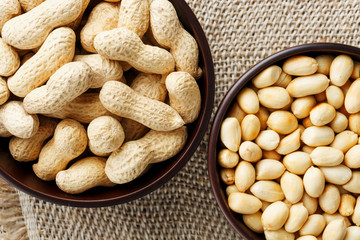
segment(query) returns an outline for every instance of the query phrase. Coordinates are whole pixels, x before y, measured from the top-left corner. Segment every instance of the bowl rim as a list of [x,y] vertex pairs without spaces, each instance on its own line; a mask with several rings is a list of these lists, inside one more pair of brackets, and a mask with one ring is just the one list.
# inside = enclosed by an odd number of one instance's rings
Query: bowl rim
[[254,65],[238,78],[225,94],[218,107],[213,120],[208,141],[208,172],[213,194],[219,207],[227,220],[236,231],[239,234],[246,239],[252,240],[255,236],[250,236],[249,232],[257,234],[249,229],[244,225],[248,229],[244,231],[243,227],[238,224],[239,220],[236,215],[241,216],[230,210],[224,198],[224,191],[222,188],[219,178],[216,149],[217,151],[218,139],[221,124],[231,104],[241,89],[259,73],[267,67],[295,55],[325,52],[329,50],[329,54],[345,54],[360,57],[360,48],[354,46],[338,43],[321,42],[317,43],[311,43],[299,45],[287,48],[272,54]]
[[202,94],[204,94],[203,103],[202,103],[204,107],[199,116],[196,125],[198,133],[188,144],[188,148],[181,150],[180,155],[176,160],[175,164],[166,172],[149,184],[130,193],[124,195],[108,198],[104,200],[84,200],[65,198],[67,197],[54,196],[29,187],[25,184],[8,174],[0,166],[0,176],[6,181],[16,188],[27,194],[45,201],[61,205],[75,207],[82,207],[86,208],[95,207],[105,207],[125,203],[142,197],[161,187],[180,171],[190,159],[200,144],[208,128],[211,117],[214,102],[215,88],[215,78],[213,61],[208,41],[203,29],[194,13],[189,6],[184,0],[170,0],[173,4],[178,6],[177,12],[181,10],[183,16],[186,17],[189,27],[194,37],[197,41],[199,49],[199,57],[203,62],[203,78],[207,77],[205,81],[207,88]]

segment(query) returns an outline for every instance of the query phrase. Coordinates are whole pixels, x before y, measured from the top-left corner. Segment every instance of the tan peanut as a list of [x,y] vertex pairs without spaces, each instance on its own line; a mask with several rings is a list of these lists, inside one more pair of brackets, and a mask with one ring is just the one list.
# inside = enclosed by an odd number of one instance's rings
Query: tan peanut
[[93,53],[97,52],[94,47],[94,37],[101,32],[111,30],[117,27],[118,21],[119,8],[119,4],[115,3],[101,2],[95,6],[91,12],[86,23],[80,33],[80,41],[83,48],[87,51]]
[[246,226],[250,228],[253,231],[259,233],[263,233],[264,231],[261,221],[261,217],[262,213],[259,211],[253,214],[246,214],[242,215],[242,218]]
[[339,185],[347,184],[346,183],[351,179],[352,175],[352,170],[344,165],[340,164],[339,165],[330,167],[320,167],[320,169],[324,175],[327,182]]
[[283,155],[281,155],[274,150],[270,151],[263,151],[262,157],[265,159],[268,159],[281,160],[282,156]]
[[250,141],[245,141],[241,143],[239,149],[239,154],[242,159],[251,162],[256,162],[260,160],[262,156],[262,151],[260,147],[256,144]]
[[343,91],[339,87],[332,85],[333,86],[329,86],[326,90],[326,98],[328,103],[332,105],[335,109],[338,109],[343,105],[345,97]]
[[290,207],[289,216],[289,217],[286,222],[284,227],[287,232],[293,233],[301,229],[301,228],[306,221],[309,215],[308,210],[304,207],[303,203],[299,203],[295,204]]
[[328,224],[332,221],[337,220],[344,220],[347,227],[352,225],[350,221],[347,217],[342,216],[341,214],[337,212],[333,214],[329,214],[324,212],[323,215],[326,221],[326,224]]
[[111,115],[111,113],[104,108],[100,101],[98,93],[84,93],[76,98],[72,101],[66,105],[60,110],[56,112],[50,114],[46,114],[46,116],[56,118],[62,119],[69,118],[73,119],[82,123],[90,123],[94,119],[101,116],[106,115]]
[[267,125],[273,130],[280,134],[288,134],[294,131],[298,126],[298,121],[294,115],[291,112],[280,110],[271,113],[267,121]]
[[167,0],[153,0],[150,6],[150,22],[152,34],[157,42],[161,45],[170,48],[170,51],[174,58],[177,71],[182,71],[187,72],[197,79],[201,76],[202,72],[201,68],[198,67],[199,52],[196,40],[183,28],[179,20],[175,9],[171,3]]
[[346,234],[344,240],[347,240],[360,239],[360,227],[356,226],[349,226],[351,227],[347,227],[346,232]]
[[222,170],[221,168],[220,175],[220,179],[227,185],[233,185],[235,181],[235,171],[232,167],[231,169],[227,168],[223,168]]
[[54,28],[65,25],[75,20],[80,14],[82,10],[82,0],[66,0],[62,1],[54,0],[47,0],[39,6],[28,12],[14,18],[6,22],[2,30],[2,38],[9,44],[20,49],[31,49],[39,47],[45,40],[49,34]]
[[304,188],[306,192],[310,197],[317,198],[321,195],[325,187],[325,177],[321,170],[319,168],[311,166],[305,173],[303,177],[303,180]]
[[36,175],[41,179],[47,181],[55,179],[56,175],[59,171],[64,170],[69,162],[84,152],[86,148],[87,144],[87,136],[85,128],[78,122],[74,120],[69,119],[65,119],[59,123],[56,127],[54,135],[52,139],[48,142],[45,145],[40,152],[39,157],[38,163],[33,165],[33,169]]
[[57,70],[50,78],[45,85],[42,86],[31,91],[24,99],[24,106],[28,113],[32,113],[51,114],[59,111],[68,104],[87,90],[92,82],[93,72],[89,66],[83,62],[72,62],[66,64]]
[[57,123],[58,122],[54,120],[49,118],[40,117],[40,125],[38,130],[35,135],[27,139],[25,139],[13,136],[9,143],[9,148],[10,152],[14,159],[18,161],[25,162],[36,160],[38,157],[42,147],[46,139],[50,138],[53,134]]
[[302,125],[306,128],[310,128],[308,127],[314,126],[311,121],[310,118],[311,117],[307,117],[302,120]]
[[31,115],[25,111],[24,107],[22,102],[18,101],[10,101],[0,107],[0,122],[8,132],[17,137],[22,138],[29,138],[35,135],[38,130],[39,126],[39,118],[35,115]]
[[352,222],[357,226],[359,227],[360,225],[360,197],[358,196],[356,200],[356,202],[353,214],[351,218]]
[[57,173],[56,178],[56,183],[59,188],[63,191],[67,193],[74,194],[78,194],[97,186],[111,187],[116,185],[107,178],[104,168],[105,170],[106,159],[99,157],[88,157],[77,161],[66,170],[61,171]]
[[115,80],[119,80],[123,77],[123,72],[121,64],[117,61],[110,60],[98,54],[91,54],[89,55],[75,55],[73,61],[78,62],[76,61],[81,61],[86,63],[90,66],[94,73],[92,82],[90,88],[98,88],[102,87],[105,82],[108,81]]
[[307,76],[299,77],[298,77],[292,80],[289,84],[286,89],[291,97],[305,97],[305,96],[317,94],[323,92],[327,88],[329,84],[329,80],[326,75],[321,74],[317,73],[315,74]]
[[306,128],[301,136],[301,139],[306,145],[314,147],[327,145],[331,143],[333,140],[335,136],[334,137],[334,132],[330,127],[326,126],[320,126],[322,127],[316,126],[312,126],[307,128]]
[[295,240],[295,234],[291,233],[289,233],[285,230],[282,228],[278,230],[272,230],[264,231],[265,236],[266,240],[280,240],[278,239],[287,240]]
[[341,150],[344,154],[352,147],[357,144],[358,140],[358,135],[351,131],[347,130],[337,134],[334,139],[330,146],[331,147]]
[[329,123],[334,119],[336,115],[336,111],[335,108],[331,105],[327,103],[321,103],[312,108],[311,112],[310,110],[310,114],[309,116],[312,123],[316,126],[321,126],[325,125]]
[[240,159],[238,154],[235,152],[231,151],[228,149],[223,149],[219,151],[217,159],[220,166],[226,168],[233,168],[237,166],[239,162]]
[[283,71],[280,75],[279,79],[273,84],[276,86],[277,86],[281,87],[286,88],[291,81],[292,79],[292,77],[284,72]]
[[348,119],[348,123],[349,129],[359,135],[360,135],[360,111],[359,113],[351,114]]
[[307,220],[299,231],[299,233],[301,236],[306,235],[311,235],[316,236],[320,235],[324,228],[325,228],[326,224],[325,218],[320,214],[313,214],[309,216]]
[[251,163],[245,161],[241,161],[238,165],[235,170],[235,184],[237,188],[240,192],[245,192],[255,181],[255,169]]
[[344,155],[342,151],[332,147],[323,146],[319,147],[316,147],[312,152],[310,155],[311,158],[313,163],[318,166],[328,166],[326,167],[336,166],[340,164],[343,160],[344,159]]
[[118,27],[124,27],[134,32],[141,38],[143,37],[147,30],[149,25],[150,13],[150,2],[147,0],[122,0],[121,3],[119,12]]
[[282,67],[284,72],[290,75],[299,76],[309,75],[315,73],[318,69],[318,65],[317,60],[311,57],[305,56],[300,56],[302,55],[298,56],[291,57],[285,60]]
[[304,235],[306,236],[302,236],[295,239],[298,240],[317,240],[319,239],[314,236],[310,235]]
[[356,200],[356,199],[353,195],[349,194],[342,194],[341,196],[341,200],[339,208],[339,213],[343,216],[347,217],[352,215],[354,211]]
[[4,78],[0,77],[0,105],[4,104],[5,103],[6,103],[10,96],[10,92],[8,88],[7,83]]
[[171,54],[165,50],[158,47],[143,44],[140,38],[133,32],[125,28],[117,28],[112,30],[99,33],[94,40],[94,46],[98,53],[110,59],[114,60],[125,61],[127,62],[136,69],[142,72],[149,73],[164,74],[173,71],[175,64],[174,60]]
[[285,169],[284,165],[279,161],[271,159],[263,159],[256,163],[255,168],[256,166],[256,180],[273,180],[279,178],[284,173]]
[[125,136],[124,130],[118,120],[110,116],[101,116],[91,121],[87,128],[87,132],[89,141],[88,144],[90,149],[95,155],[100,156],[107,156],[111,153],[119,148],[122,144],[124,142]]
[[189,73],[185,72],[173,72],[168,75],[165,83],[169,98],[170,106],[174,108],[180,115],[183,119],[186,124],[194,122],[197,118],[200,112],[201,104],[201,95],[200,90],[196,81]]
[[345,236],[346,232],[346,228],[347,228],[344,220],[342,219],[338,219],[340,220],[335,220],[330,222],[325,228],[322,236],[322,240],[343,240]]
[[319,197],[319,205],[324,212],[331,214],[335,213],[338,209],[340,204],[340,193],[338,189],[335,185],[329,184],[327,184],[324,189],[324,190],[320,196]]
[[318,201],[317,198],[314,198],[308,195],[306,191],[305,191],[303,195],[303,197],[301,201],[308,211],[309,213],[309,215],[314,214],[317,210],[318,205]]
[[315,148],[316,147],[312,147],[305,145],[302,147],[302,151],[306,153],[311,154],[311,153]]
[[16,72],[20,65],[20,59],[17,52],[16,52],[14,48],[9,45],[0,37],[0,63],[1,61],[0,70],[0,76],[4,76],[6,77],[10,76]]
[[255,141],[258,146],[262,149],[268,151],[270,151],[276,149],[280,142],[280,138],[279,134],[272,130],[264,130],[260,132]]
[[[243,119],[246,115],[246,114],[240,107],[237,102],[234,102],[228,111],[226,117],[236,117],[240,124],[241,123]],[[260,119],[259,115],[258,118]],[[262,125],[261,127],[263,127]]]
[[301,144],[300,141],[300,129],[295,130],[295,131],[281,139],[281,140],[278,146],[275,151],[279,153],[280,154],[285,155],[295,151],[299,149]]
[[37,53],[22,65],[14,75],[8,79],[8,87],[12,93],[20,97],[24,97],[35,88],[40,86],[46,82],[52,74],[65,64],[71,61],[73,58],[75,50],[75,32],[69,28],[65,28],[61,27],[51,32]]
[[339,133],[345,130],[348,126],[348,120],[346,116],[344,114],[340,112],[336,112],[335,118],[329,123],[329,125],[333,130],[335,133]]
[[262,181],[256,181],[250,188],[250,192],[255,196],[263,201],[272,202],[280,201],[284,199],[284,194],[281,188],[280,184],[274,181],[260,180]]
[[283,227],[289,215],[289,208],[284,202],[278,201],[269,205],[264,211],[261,217],[261,221],[264,229],[265,231],[270,230],[278,230]]
[[359,146],[358,144],[354,146],[347,151],[344,158],[344,163],[347,167],[352,168],[360,168],[360,144]]
[[226,188],[226,193],[228,197],[231,193],[235,192],[239,192],[239,191],[235,185],[235,184],[231,185],[228,185]]
[[354,171],[352,172],[352,176],[350,180],[345,184],[342,187],[346,190],[350,192],[358,194],[359,192],[360,194],[360,171]]
[[3,29],[4,24],[12,18],[20,14],[21,12],[21,7],[18,0],[2,0],[0,3],[0,34],[2,31],[2,27]]
[[286,155],[283,159],[283,163],[287,170],[295,174],[301,175],[305,174],[306,171],[312,164],[309,154],[305,152],[300,151],[296,151]]
[[305,118],[309,116],[312,109],[316,104],[316,100],[315,100],[314,96],[305,96],[307,97],[302,97],[295,99],[291,105],[291,110],[295,116],[299,119],[301,119]]
[[280,180],[280,182],[281,188],[284,194],[286,199],[291,203],[294,204],[300,201],[303,196],[304,189],[303,182],[301,178],[295,174],[285,171]]
[[259,199],[252,195],[244,193],[236,192],[235,193],[231,193],[228,198],[228,202],[230,209],[234,211],[235,212],[242,214],[253,214],[259,211],[262,205],[262,203]]
[[243,111],[249,114],[256,114],[259,110],[259,101],[258,97],[256,93],[253,89],[249,88],[243,88],[240,93],[236,96],[236,100],[239,105]]
[[241,123],[241,128],[242,132],[241,135],[243,140],[246,141],[250,141],[255,139],[258,135],[260,131],[260,121],[257,116],[252,114],[249,114],[245,116]]
[[356,61],[354,61],[354,64],[353,71],[350,77],[353,79],[356,79],[360,77],[360,62]]
[[290,97],[288,93],[285,89],[281,87],[274,86],[272,87],[268,87],[260,89],[257,93],[260,102],[263,106],[274,109],[280,109],[288,105],[291,101]]
[[360,88],[360,79],[358,79],[353,82],[352,83],[345,96],[344,105],[348,113],[353,114],[351,113],[356,113],[360,111],[360,102],[359,104],[360,98],[360,92],[359,94]]
[[107,161],[105,169],[106,174],[111,181],[119,184],[126,183],[135,179],[144,171],[149,164],[161,162],[166,160],[176,155],[183,147],[187,138],[187,128],[183,126],[174,130],[165,132],[152,130],[148,132],[145,136],[137,140],[128,142],[124,144],[110,155]]
[[227,117],[222,123],[220,131],[220,137],[221,141],[224,145],[226,147],[230,150],[234,152],[238,152],[241,141],[241,129],[240,124],[237,119],[232,117]]
[[260,128],[261,130],[265,130],[267,127],[267,123],[266,123],[269,116],[270,115],[268,110],[266,108],[262,107],[260,107],[258,111],[255,115],[259,118],[260,122]]
[[325,54],[324,55],[320,55],[315,58],[317,60],[318,66],[317,72],[325,75],[329,75],[331,63],[335,57],[336,56]]
[[273,65],[271,66],[270,66],[261,72],[256,76],[252,79],[252,82],[256,88],[262,88],[270,86],[276,83],[279,79],[282,73],[282,69],[278,66],[277,65]]
[[346,55],[339,55],[334,58],[334,59],[331,64],[330,69],[329,75],[330,77],[331,83],[337,86],[343,86],[345,83],[350,77],[353,71],[354,64],[352,58]]

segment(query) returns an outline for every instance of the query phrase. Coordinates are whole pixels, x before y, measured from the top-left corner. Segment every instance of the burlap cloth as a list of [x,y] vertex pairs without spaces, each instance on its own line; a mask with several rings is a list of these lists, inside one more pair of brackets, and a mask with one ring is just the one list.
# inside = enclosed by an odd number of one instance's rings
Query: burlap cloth
[[[72,208],[51,204],[18,192],[20,204],[15,191],[5,184],[0,185],[0,207],[0,233],[3,239],[166,239],[241,239],[223,217],[212,194],[207,171],[207,152],[208,131],[200,146],[190,161],[176,176],[161,188],[142,198],[128,203],[112,207],[90,209]],[[216,78],[215,111],[228,88],[249,68],[270,54],[288,47],[304,43],[328,41],[360,46],[360,1],[303,1],[287,0],[283,1],[215,0],[187,0],[202,25],[208,39],[213,56]]]

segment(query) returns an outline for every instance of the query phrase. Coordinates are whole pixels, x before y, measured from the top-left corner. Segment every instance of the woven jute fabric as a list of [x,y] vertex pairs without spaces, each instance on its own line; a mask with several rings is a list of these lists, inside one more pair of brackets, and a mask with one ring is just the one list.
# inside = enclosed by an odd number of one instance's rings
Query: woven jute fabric
[[[89,209],[83,209],[60,206],[42,201],[19,192],[20,201],[29,239],[217,239],[242,239],[227,222],[220,211],[211,191],[207,169],[207,145],[209,133],[209,129],[196,152],[187,164],[178,174],[162,187],[142,198],[128,203],[112,207]],[[337,42],[360,47],[360,14],[360,1],[331,1],[259,0],[255,1],[245,0],[187,0],[202,25],[208,39],[213,56],[216,78],[216,89],[214,113],[227,90],[245,71],[264,58],[273,53],[291,46],[314,42]]]

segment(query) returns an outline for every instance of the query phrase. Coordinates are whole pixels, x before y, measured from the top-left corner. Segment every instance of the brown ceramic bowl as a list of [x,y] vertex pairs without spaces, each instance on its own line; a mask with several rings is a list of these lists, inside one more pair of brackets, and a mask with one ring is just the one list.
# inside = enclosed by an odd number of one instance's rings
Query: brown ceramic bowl
[[[171,178],[184,166],[194,153],[203,137],[207,129],[210,118],[212,112],[214,96],[214,71],[211,53],[209,47],[207,40],[202,28],[194,14],[184,0],[170,0],[173,4],[183,25],[195,38],[199,47],[199,64],[203,70],[203,75],[198,81],[199,86],[202,98],[201,112],[197,120],[188,126],[189,137],[182,151],[174,157],[164,162],[152,165],[151,170],[132,182],[110,188],[98,187],[87,191],[81,194],[73,195],[67,194],[61,191],[56,185],[54,181],[47,182],[43,181],[36,177],[32,170],[32,164],[35,162],[25,163],[21,163],[14,160],[10,154],[8,148],[9,139],[0,139],[0,176],[18,189],[26,193],[43,200],[63,205],[82,207],[97,207],[108,206],[123,203],[143,196],[153,191],[161,186]],[[95,1],[90,3],[94,5]]]
[[225,190],[226,186],[220,179],[219,175],[220,167],[217,163],[217,153],[220,149],[219,131],[222,122],[229,108],[234,101],[236,96],[244,86],[259,73],[270,65],[276,64],[281,66],[284,59],[301,54],[303,55],[314,56],[321,54],[332,54],[336,55],[341,54],[346,54],[350,56],[355,60],[360,61],[360,48],[347,45],[331,43],[314,43],[297,46],[283,50],[270,56],[254,66],[238,79],[228,91],[219,106],[214,119],[210,134],[208,152],[208,169],[213,192],[217,202],[226,218],[237,232],[246,239],[253,240],[260,240],[265,239],[264,234],[258,234],[250,230],[243,222],[241,215],[234,212],[229,208]]

